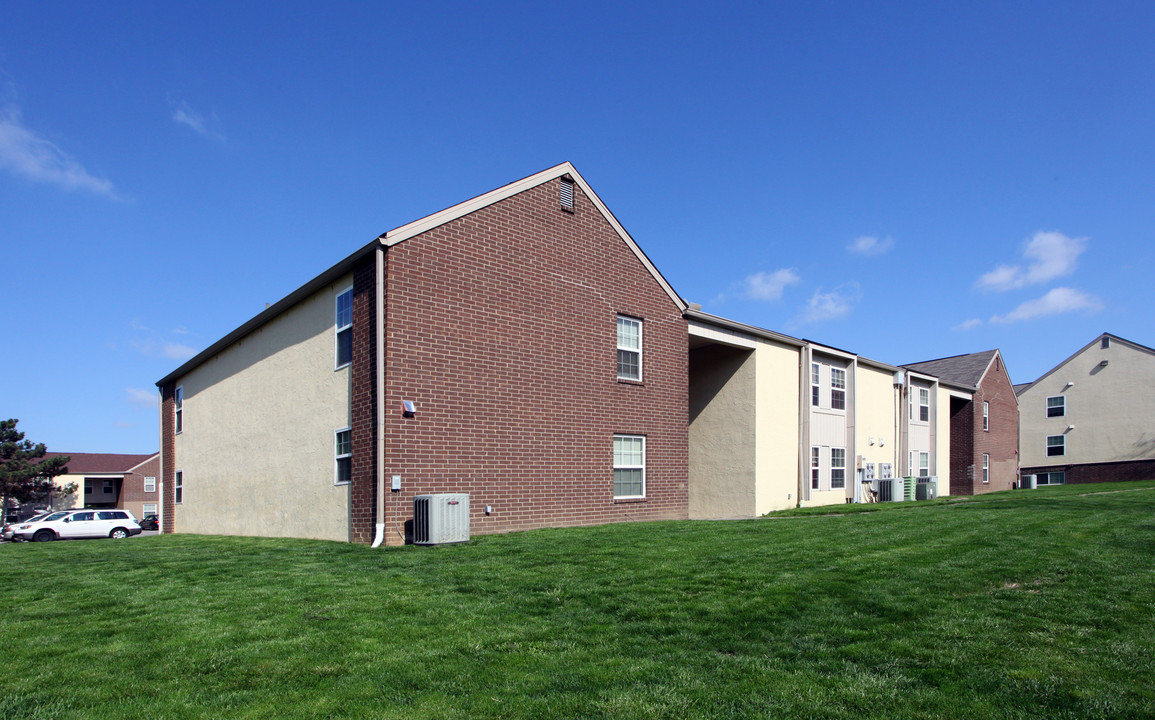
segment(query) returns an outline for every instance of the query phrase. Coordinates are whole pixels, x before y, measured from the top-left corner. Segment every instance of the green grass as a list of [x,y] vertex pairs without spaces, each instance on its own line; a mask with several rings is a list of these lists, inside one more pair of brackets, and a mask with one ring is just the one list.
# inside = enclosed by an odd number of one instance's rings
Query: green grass
[[0,546],[0,633],[6,656],[0,679],[0,718],[590,718],[1135,718],[1155,715],[1155,482],[1118,486],[1073,486],[998,494],[961,502],[890,504],[869,513],[744,521],[646,523],[480,537],[465,545],[382,549],[312,541],[183,536]]

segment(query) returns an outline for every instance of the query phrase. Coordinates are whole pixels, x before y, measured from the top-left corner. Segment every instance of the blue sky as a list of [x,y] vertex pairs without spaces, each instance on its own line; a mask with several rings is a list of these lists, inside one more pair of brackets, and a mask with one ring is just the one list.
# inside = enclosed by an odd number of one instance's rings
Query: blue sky
[[18,417],[27,436],[61,452],[149,452],[158,449],[155,381],[265,307],[386,230],[564,161],[571,160],[682,296],[723,317],[811,339],[896,365],[1000,347],[1014,382],[1033,380],[1104,331],[1153,346],[1155,187],[1155,5],[1149,3],[469,3],[94,3],[9,0],[0,7],[0,247],[9,320],[0,358],[0,417]]

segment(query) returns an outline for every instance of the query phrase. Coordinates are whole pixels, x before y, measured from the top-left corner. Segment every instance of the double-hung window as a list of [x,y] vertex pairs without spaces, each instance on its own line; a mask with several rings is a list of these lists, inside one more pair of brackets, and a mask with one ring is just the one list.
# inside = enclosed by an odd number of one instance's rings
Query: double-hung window
[[989,431],[989,402],[985,401],[983,403],[983,431]]
[[151,493],[156,491],[156,477],[145,477],[143,485],[143,492]]
[[1047,437],[1047,456],[1065,456],[1065,435],[1053,435]]
[[982,475],[982,480],[983,484],[989,484],[990,478],[990,458],[989,454],[983,454]]
[[1048,397],[1046,401],[1047,405],[1046,409],[1047,417],[1061,417],[1065,416],[1065,396],[1054,396],[1052,397]]
[[816,490],[820,488],[820,447],[812,447],[811,458],[811,489]]
[[346,484],[351,482],[351,464],[352,458],[351,431],[350,427],[335,431],[335,471],[334,480],[335,484]]
[[615,435],[613,439],[614,498],[645,498],[645,437],[633,435]]
[[845,409],[846,377],[846,370],[839,368],[831,368],[831,409]]
[[811,396],[812,406],[817,407],[820,405],[821,371],[821,366],[817,363],[812,363],[811,374]]
[[637,319],[619,315],[617,319],[617,379],[636,381],[642,381],[642,321]]
[[180,469],[175,472],[174,483],[174,502],[180,505],[183,501],[183,473]]
[[174,392],[174,413],[175,433],[180,434],[183,430],[183,386],[177,386]]
[[918,476],[924,478],[930,477],[929,464],[929,452],[919,452],[918,458],[919,462]]
[[919,388],[919,420],[923,422],[929,422],[930,395],[930,390],[927,388]]
[[351,364],[353,347],[352,322],[353,288],[350,287],[338,295],[336,299],[335,320],[336,333],[335,362],[335,368],[339,369]]
[[830,485],[831,489],[840,489],[845,487],[846,452],[845,448],[831,448],[831,474]]

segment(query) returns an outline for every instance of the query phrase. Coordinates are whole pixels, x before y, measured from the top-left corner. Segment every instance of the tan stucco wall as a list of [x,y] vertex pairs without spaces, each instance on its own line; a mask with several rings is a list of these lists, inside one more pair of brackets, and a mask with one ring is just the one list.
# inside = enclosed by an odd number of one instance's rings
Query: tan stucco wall
[[175,509],[175,525],[178,532],[313,538],[349,541],[349,486],[334,486],[334,431],[350,424],[350,368],[334,371],[334,317],[336,296],[353,284],[350,275],[292,308],[177,381],[183,388],[183,432],[175,437],[175,469],[183,472],[184,502]]
[[65,474],[53,478],[53,482],[56,488],[64,488],[71,484],[75,484],[75,491],[67,496],[54,492],[51,503],[54,510],[63,510],[84,507],[84,488],[85,476],[81,474]]
[[750,517],[756,514],[755,489],[755,458],[756,432],[755,413],[756,377],[753,351],[714,344],[690,351],[689,423],[689,518],[694,519],[716,519]]
[[801,352],[799,348],[759,338],[755,357],[757,368],[757,438],[756,460],[757,514],[795,507],[799,504],[799,450],[801,439],[799,416],[799,391]]
[[862,468],[867,463],[874,463],[876,476],[879,477],[879,466],[884,463],[891,463],[893,472],[897,472],[899,445],[898,439],[899,428],[896,414],[897,400],[893,372],[860,364],[857,371],[856,438],[857,453],[862,457]]
[[[1110,348],[1102,349],[1097,341],[1019,396],[1021,467],[1135,460],[1155,458],[1155,355],[1113,339]],[[1066,416],[1046,418],[1046,398],[1060,395],[1066,397]],[[1047,435],[1066,435],[1065,456],[1048,457],[1046,452]],[[1099,366],[1104,359],[1109,363],[1106,367]]]
[[932,458],[932,475],[938,477],[937,490],[939,497],[950,495],[950,391],[940,385],[937,391],[936,406],[936,424],[935,451]]

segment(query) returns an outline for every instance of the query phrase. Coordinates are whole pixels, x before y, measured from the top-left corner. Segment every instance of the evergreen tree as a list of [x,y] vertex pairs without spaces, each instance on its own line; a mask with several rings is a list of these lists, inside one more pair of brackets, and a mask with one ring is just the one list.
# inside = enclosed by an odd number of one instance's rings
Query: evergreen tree
[[2,500],[0,515],[6,515],[10,498],[22,503],[36,502],[54,493],[66,495],[76,491],[75,482],[64,488],[54,488],[53,478],[66,472],[70,456],[61,456],[45,459],[46,446],[25,439],[24,433],[16,430],[18,419],[0,420],[0,496]]

